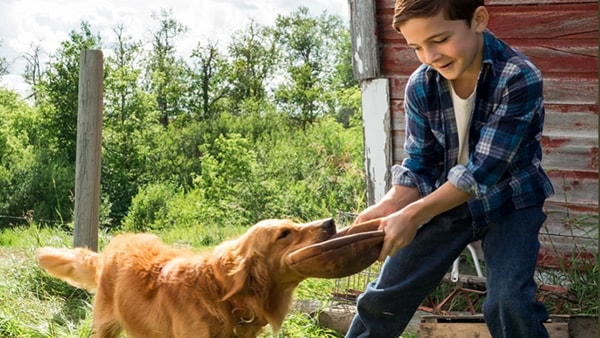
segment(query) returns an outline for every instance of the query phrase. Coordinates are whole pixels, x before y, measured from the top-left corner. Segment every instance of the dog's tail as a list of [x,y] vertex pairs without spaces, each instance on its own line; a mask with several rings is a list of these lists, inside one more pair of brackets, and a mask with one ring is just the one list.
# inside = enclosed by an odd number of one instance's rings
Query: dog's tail
[[95,291],[98,285],[99,275],[101,264],[99,254],[86,248],[67,249],[61,248],[44,247],[37,250],[36,255],[39,265],[51,275],[79,288],[85,289],[91,292]]

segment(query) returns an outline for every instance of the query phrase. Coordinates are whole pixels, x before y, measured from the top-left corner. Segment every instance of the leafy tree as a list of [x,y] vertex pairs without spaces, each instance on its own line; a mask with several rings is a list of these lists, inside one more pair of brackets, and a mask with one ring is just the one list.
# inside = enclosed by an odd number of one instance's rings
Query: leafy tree
[[333,76],[329,79],[331,87],[330,91],[332,95],[328,95],[328,105],[334,118],[344,126],[348,127],[352,124],[361,123],[360,119],[361,103],[360,89],[358,83],[354,78],[352,63],[352,50],[349,30],[341,30],[339,33],[339,38],[334,42],[335,56]]
[[197,176],[194,182],[196,188],[202,192],[203,199],[210,205],[214,206],[213,215],[217,214],[226,217],[233,214],[242,219],[251,220],[254,213],[261,209],[260,195],[254,191],[259,179],[255,176],[256,156],[249,141],[236,134],[232,134],[227,137],[223,136],[218,137],[213,144],[206,144],[201,147],[202,156],[201,161],[202,170],[201,175]]
[[39,45],[31,46],[32,51],[30,53],[26,53],[23,57],[26,62],[24,73],[24,78],[26,83],[32,88],[33,92],[31,95],[35,103],[38,103],[38,86],[42,80],[42,69],[40,59],[40,55],[43,51]]
[[[72,31],[69,35],[70,39],[61,43],[61,47],[48,63],[47,70],[41,74],[40,80],[36,88],[36,112],[35,137],[32,142],[34,160],[32,164],[28,166],[27,174],[31,181],[31,185],[26,191],[34,202],[35,215],[43,219],[69,221],[72,217],[75,168],[79,65],[82,50],[93,49],[100,47],[100,37],[92,34],[89,24],[82,21],[79,32]],[[32,204],[23,202],[22,207],[28,207]]]
[[124,35],[124,25],[118,25],[113,30],[116,37],[112,55],[108,57],[105,62],[106,78],[104,82],[103,148],[102,171],[102,191],[106,196],[105,200],[110,206],[109,216],[114,224],[119,222],[126,212],[133,196],[137,193],[139,186],[145,183],[147,168],[146,156],[148,151],[148,140],[154,139],[157,128],[155,102],[150,95],[143,91],[140,84],[142,70],[140,60],[142,56],[142,43]]
[[350,30],[346,28],[337,30],[337,38],[332,41],[331,48],[334,50],[332,59],[333,65],[332,77],[328,80],[331,82],[331,86],[335,89],[344,89],[356,87],[358,83],[354,77],[352,62],[352,51]]
[[[31,190],[34,184],[33,169],[35,162],[34,150],[32,145],[35,138],[36,122],[35,111],[19,98],[17,94],[6,89],[0,88],[0,127],[0,214],[5,215],[20,216],[34,208],[36,194]],[[5,225],[9,222],[16,222],[10,218],[7,222],[2,219],[0,226]]]
[[345,28],[339,17],[329,15],[325,12],[318,18],[311,17],[307,7],[301,6],[288,17],[279,15],[276,20],[275,27],[273,33],[280,45],[281,63],[284,79],[276,89],[275,94],[278,104],[295,122],[303,128],[312,123],[319,117],[329,112],[328,97],[330,93],[330,78],[334,73],[336,57],[336,42],[342,36],[341,31]]
[[[8,73],[8,69],[9,67],[8,62],[5,57],[0,57],[0,76]],[[2,40],[0,40],[0,48],[2,45]]]
[[[251,224],[263,218],[283,217],[304,220],[335,216],[340,211],[354,212],[364,208],[365,194],[362,154],[362,131],[360,126],[344,128],[332,119],[325,118],[312,125],[307,126],[306,130],[286,128],[279,128],[283,115],[271,116],[272,128],[263,133],[261,138],[252,142],[238,134],[221,135],[212,142],[201,145],[201,173],[195,176],[193,187],[175,194],[170,183],[147,186],[134,199],[130,212],[123,223],[134,226],[145,220],[152,220],[148,227],[157,228],[175,225],[185,227],[203,224],[238,225]],[[242,125],[249,125],[254,119],[246,115],[234,118]]]
[[149,148],[145,153],[147,164],[147,169],[145,174],[147,178],[145,181],[150,183],[167,182],[174,184],[185,191],[191,186],[194,175],[200,172],[200,155],[199,146],[205,142],[212,142],[212,138],[206,136],[209,126],[203,123],[193,121],[183,125],[177,125],[173,123],[159,133],[155,133],[152,139],[145,140],[145,145]]
[[230,93],[230,89],[226,80],[229,64],[225,58],[219,51],[215,43],[210,42],[205,45],[198,45],[192,52],[193,68],[190,73],[191,84],[188,94],[188,108],[192,116],[198,121],[211,121],[218,117],[223,108],[223,102]]
[[232,88],[230,94],[230,110],[233,114],[238,111],[244,106],[246,101],[266,103],[268,79],[274,72],[274,68],[276,57],[276,43],[266,28],[252,21],[244,30],[233,34],[232,42],[229,45],[229,54],[232,60],[231,65],[230,80]]
[[159,22],[159,29],[152,33],[152,50],[149,57],[149,63],[147,71],[149,75],[149,91],[155,96],[157,107],[159,114],[159,121],[163,127],[167,127],[170,122],[178,118],[184,113],[182,102],[186,85],[186,81],[185,77],[186,73],[185,64],[182,59],[176,56],[176,50],[175,45],[176,39],[187,32],[187,27],[181,24],[173,18],[172,11],[161,10],[160,14],[153,13],[153,18]]
[[124,229],[131,231],[142,232],[160,228],[169,224],[165,224],[169,207],[169,203],[174,199],[177,194],[177,188],[168,182],[166,183],[153,183],[146,186],[134,197],[129,212],[124,219],[122,223]]
[[71,31],[69,35],[70,39],[61,43],[61,47],[48,64],[48,68],[40,83],[43,93],[43,121],[42,130],[46,132],[44,136],[50,152],[56,154],[64,159],[69,163],[75,164],[78,91],[81,52],[87,49],[96,49],[100,47],[101,37],[93,34],[87,21],[80,24],[80,32]]

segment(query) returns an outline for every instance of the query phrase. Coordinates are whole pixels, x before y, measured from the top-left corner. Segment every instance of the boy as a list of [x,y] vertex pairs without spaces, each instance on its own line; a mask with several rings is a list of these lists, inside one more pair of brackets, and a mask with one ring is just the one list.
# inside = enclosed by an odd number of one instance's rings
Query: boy
[[357,313],[346,336],[388,338],[399,336],[425,297],[436,287],[455,259],[470,242],[481,239],[486,264],[487,294],[483,308],[487,325],[493,337],[549,337],[543,323],[548,317],[545,306],[535,300],[536,285],[533,279],[539,247],[538,233],[546,217],[542,208],[545,199],[553,193],[552,185],[540,165],[542,155],[540,142],[544,116],[541,73],[527,58],[498,39],[487,28],[489,14],[482,0],[396,0],[393,27],[404,36],[422,64],[410,77],[405,92],[406,129],[405,150],[407,155],[402,164],[392,167],[392,187],[381,201],[360,213],[355,222],[382,217],[381,228],[386,231],[380,259],[385,261],[379,276],[357,300]]

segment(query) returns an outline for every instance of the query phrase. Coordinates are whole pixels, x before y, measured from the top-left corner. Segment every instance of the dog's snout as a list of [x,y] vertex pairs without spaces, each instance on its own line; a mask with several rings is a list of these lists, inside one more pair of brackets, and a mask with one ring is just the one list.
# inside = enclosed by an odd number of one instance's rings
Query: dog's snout
[[336,226],[334,220],[331,218],[329,218],[322,221],[322,225],[321,225],[324,230],[331,234],[334,234],[336,231]]

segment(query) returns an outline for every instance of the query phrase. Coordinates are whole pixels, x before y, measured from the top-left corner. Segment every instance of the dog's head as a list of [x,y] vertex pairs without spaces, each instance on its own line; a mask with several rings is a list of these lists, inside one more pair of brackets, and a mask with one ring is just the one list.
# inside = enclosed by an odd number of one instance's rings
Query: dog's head
[[277,282],[284,283],[289,282],[296,283],[304,279],[288,268],[285,258],[288,254],[298,249],[330,239],[336,232],[336,227],[333,219],[325,219],[301,224],[285,219],[269,219],[261,221],[250,228],[245,234],[234,240],[226,242],[216,248],[216,253],[226,260],[237,265],[236,270],[249,267],[264,269],[264,273],[268,275]]
[[288,300],[294,288],[306,277],[289,268],[286,259],[289,253],[304,247],[327,240],[336,233],[336,227],[332,219],[327,219],[301,224],[289,220],[271,219],[261,221],[252,227],[244,234],[237,239],[225,242],[217,247],[215,251],[224,270],[224,274],[220,276],[223,282],[229,285],[222,300],[251,299],[274,308],[265,310],[280,318],[271,318],[267,320],[275,327],[287,310]]
[[290,220],[265,220],[260,222],[254,226],[243,236],[239,240],[239,249],[243,256],[248,257],[255,257],[267,263],[267,268],[271,276],[280,276],[279,281],[284,282],[297,279],[288,267],[285,258],[290,253],[301,248],[330,239],[336,232],[336,228],[332,219],[326,219],[302,224],[295,223]]

